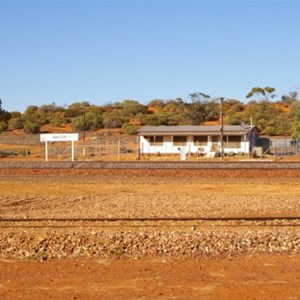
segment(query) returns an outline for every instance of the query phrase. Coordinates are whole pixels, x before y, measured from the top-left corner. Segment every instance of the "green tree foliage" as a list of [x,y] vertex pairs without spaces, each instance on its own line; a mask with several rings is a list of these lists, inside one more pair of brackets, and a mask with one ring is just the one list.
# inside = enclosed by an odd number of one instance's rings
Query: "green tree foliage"
[[133,135],[137,133],[139,129],[139,127],[135,125],[127,124],[129,123],[124,123],[122,126],[122,128],[123,132],[129,135]]
[[191,104],[190,103],[189,110],[184,114],[184,118],[190,126],[191,125],[200,125],[205,119],[206,114],[205,111],[206,105],[203,103],[198,101]]
[[168,114],[176,114],[180,113],[186,109],[186,104],[181,98],[177,98],[175,99],[171,99],[166,101],[164,106],[162,111]]
[[155,99],[151,100],[148,104],[148,107],[161,108],[163,108],[165,105],[165,101],[161,99]]
[[279,104],[281,103],[273,103],[264,101],[258,102],[254,101],[250,101],[245,107],[243,113],[235,115],[241,115],[243,121],[249,124],[249,121],[252,119],[253,124],[255,124],[261,132],[261,134],[272,135],[278,135],[289,134],[292,118],[290,114],[286,112],[281,108],[285,107]]
[[65,115],[67,118],[71,118],[78,117],[82,115],[83,115],[84,110],[86,110],[90,105],[90,103],[86,101],[82,101],[84,102],[75,102],[69,105],[65,111]]
[[103,116],[103,124],[105,128],[119,128],[122,126],[123,122],[121,115],[120,116],[119,112],[108,112],[110,113],[105,113]]
[[245,121],[243,119],[243,115],[242,113],[244,109],[244,104],[237,100],[233,99],[226,99],[223,105],[225,114],[224,119],[225,123],[229,125],[238,125]]
[[218,99],[208,99],[210,100],[206,100],[204,104],[205,104],[205,120],[208,121],[218,120],[218,119],[220,115],[220,104]]
[[293,123],[292,124],[292,137],[295,139],[300,139],[300,112],[297,112],[296,117]]
[[13,118],[17,117],[21,117],[23,115],[21,113],[17,111],[12,111],[14,112],[10,112],[10,117]]
[[31,105],[29,106],[28,106],[23,115],[24,118],[26,119],[26,118],[28,119],[35,115],[36,111],[37,113],[38,107],[39,106]]
[[191,93],[189,96],[192,102],[189,106],[189,110],[185,113],[185,119],[188,120],[190,125],[200,125],[206,119],[206,115],[208,110],[206,108],[209,102],[210,98],[210,96],[206,94],[202,93]]
[[0,133],[4,131],[8,128],[8,121],[11,117],[11,116],[7,111],[2,108],[2,101],[0,98]]
[[24,122],[24,130],[26,133],[35,134],[40,132],[40,125],[37,123],[33,121],[28,121],[28,120]]
[[291,126],[291,133],[293,138],[296,139],[300,139],[300,101],[298,101],[294,104],[293,108],[294,108],[293,116],[293,120]]
[[148,108],[147,106],[143,105],[138,102],[134,100],[124,100],[120,105],[121,107],[120,114],[122,118],[123,122],[127,122],[138,114],[146,114],[148,110]]
[[8,125],[7,122],[3,121],[0,121],[0,133],[8,129]]
[[50,120],[50,124],[54,126],[59,127],[68,123],[68,121],[66,117],[65,118],[65,113],[61,111],[57,111],[53,113],[52,112]]
[[[14,111],[9,115],[0,107],[0,118],[2,130],[6,129],[8,124],[10,129],[19,129],[23,127],[26,132],[37,132],[36,128],[49,123],[56,126],[61,126],[65,124],[71,124],[76,131],[91,130],[96,130],[100,128],[122,128],[124,132],[131,134],[136,131],[139,125],[163,125],[167,126],[174,125],[199,125],[206,121],[212,121],[218,124],[220,113],[220,99],[215,99],[204,93],[190,93],[188,102],[181,98],[177,98],[165,100],[161,99],[155,99],[144,105],[135,100],[125,100],[100,106],[92,105],[88,102],[75,102],[65,108],[58,106],[53,103],[40,106],[29,106],[23,114]],[[269,87],[262,88],[254,87],[247,95],[249,102],[243,103],[235,99],[225,99],[223,104],[224,112],[224,124],[237,125],[243,123],[257,125],[262,134],[275,135],[287,135],[291,133],[297,137],[299,120],[298,116],[299,104],[298,93],[293,91],[283,96],[278,102],[269,101],[275,97],[275,88]]]
[[281,102],[289,107],[291,107],[299,101],[298,98],[298,92],[296,91],[292,91],[287,95],[283,95],[281,99]]
[[135,117],[136,121],[141,125],[145,125],[145,121],[146,115],[141,113],[138,113]]
[[[42,117],[46,118],[46,116],[47,115],[40,111],[38,106],[31,105],[30,107],[29,105],[22,116],[22,120],[24,121],[24,131],[28,133],[38,133],[41,125],[46,123],[46,120]],[[39,120],[40,116],[42,119],[42,121]],[[34,129],[38,127],[39,129],[37,130],[38,129]]]
[[147,125],[154,126],[165,125],[169,125],[169,120],[168,115],[164,114],[150,114],[152,115],[147,115],[145,120],[145,124]]
[[15,117],[11,118],[8,122],[8,128],[11,129],[23,129],[24,127],[24,120],[20,117]]
[[271,99],[272,99],[277,96],[274,94],[275,90],[275,88],[271,87],[267,87],[263,88],[259,87],[255,87],[251,89],[251,90],[246,96],[246,98],[256,98],[260,101],[263,102],[267,102]]
[[72,122],[72,126],[75,130],[84,131],[96,130],[97,129],[102,128],[103,124],[103,122],[102,115],[97,114],[92,111],[87,111],[84,115],[74,118]]

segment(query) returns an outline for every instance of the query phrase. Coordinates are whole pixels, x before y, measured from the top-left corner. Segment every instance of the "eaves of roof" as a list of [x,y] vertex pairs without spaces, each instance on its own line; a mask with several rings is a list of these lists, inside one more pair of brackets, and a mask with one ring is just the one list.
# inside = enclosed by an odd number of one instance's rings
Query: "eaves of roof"
[[[142,136],[153,135],[219,135],[221,131],[221,126],[145,126],[139,130],[138,135]],[[223,133],[229,135],[242,135],[246,134],[257,127],[255,126],[250,127],[234,126],[223,126]]]

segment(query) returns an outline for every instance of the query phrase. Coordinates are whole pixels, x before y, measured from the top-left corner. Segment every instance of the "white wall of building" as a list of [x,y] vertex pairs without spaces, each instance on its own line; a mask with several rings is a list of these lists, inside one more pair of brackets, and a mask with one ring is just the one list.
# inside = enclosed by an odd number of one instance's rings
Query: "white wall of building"
[[[218,143],[213,144],[212,140],[212,136],[208,136],[208,141],[206,146],[197,145],[193,141],[193,136],[188,136],[187,142],[185,146],[181,146],[173,145],[173,136],[164,136],[162,145],[151,145],[145,136],[140,136],[140,148],[141,154],[179,154],[183,152],[188,153],[208,153],[222,150],[221,147],[220,136],[218,139]],[[236,153],[240,152],[249,153],[250,143],[246,138],[246,136],[241,136],[240,148],[226,148],[226,142],[224,142],[224,152],[226,153],[231,151]]]

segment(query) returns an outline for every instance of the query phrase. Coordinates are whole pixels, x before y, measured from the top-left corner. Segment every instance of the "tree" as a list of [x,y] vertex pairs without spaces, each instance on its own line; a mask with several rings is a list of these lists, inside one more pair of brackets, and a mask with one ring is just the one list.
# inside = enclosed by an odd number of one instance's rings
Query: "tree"
[[24,126],[24,131],[27,133],[35,134],[40,132],[40,125],[38,123],[30,121],[25,121]]
[[145,124],[147,125],[154,126],[165,125],[169,125],[169,119],[167,115],[165,114],[150,114],[152,115],[147,115],[145,119]]
[[210,99],[205,101],[205,120],[209,121],[218,120],[220,113],[220,104],[218,99]]
[[58,111],[53,113],[50,120],[50,124],[53,125],[57,127],[59,127],[68,123],[68,122],[64,115],[64,112],[63,112]]
[[263,88],[259,87],[255,87],[251,89],[251,90],[246,96],[246,98],[251,98],[256,97],[259,101],[264,102],[269,102],[270,98],[272,99],[276,97],[275,93],[274,95],[275,89],[276,88],[271,87],[267,87]]
[[[243,118],[244,104],[237,100],[233,99],[226,99],[223,104],[224,114],[224,121],[226,124],[233,125],[238,125],[242,123],[243,122]],[[248,119],[247,122],[248,124]]]
[[72,127],[76,130],[84,131],[95,130],[103,127],[103,122],[102,115],[99,115],[91,111],[87,111],[84,115],[74,118],[72,122]]
[[121,117],[119,113],[117,112],[111,112],[109,113],[105,113],[103,117],[103,124],[105,128],[120,128],[122,126],[123,122]]
[[209,95],[199,92],[195,92],[197,93],[193,93],[189,94],[192,103],[188,104],[188,110],[184,115],[185,119],[188,120],[188,124],[191,125],[200,125],[204,120],[205,122],[207,112],[206,109],[207,105],[211,99]]
[[124,100],[121,104],[121,109],[120,114],[124,122],[128,122],[129,120],[133,118],[138,114],[140,113],[143,114],[147,113],[148,109],[148,107],[144,105],[143,105],[138,102],[134,100]]
[[204,93],[199,92],[195,92],[190,94],[189,93],[190,100],[191,98],[192,103],[197,102],[205,102],[210,99],[210,96]]
[[296,91],[292,91],[287,95],[283,95],[281,99],[281,102],[286,105],[290,107],[290,105],[291,107],[294,103],[299,101],[298,98],[298,92]]
[[8,128],[11,129],[23,129],[24,125],[24,122],[22,118],[20,117],[15,117],[11,118],[8,122]]
[[7,122],[1,121],[0,122],[0,133],[8,129],[8,125]]
[[17,111],[12,111],[14,112],[10,112],[10,114],[11,118],[20,117],[23,115],[21,113]]
[[300,139],[300,105],[299,103],[294,113],[294,119],[292,123],[291,130],[292,137],[295,139]]
[[2,101],[0,98],[0,132],[1,132],[7,129],[8,127],[8,120],[9,120],[11,116],[10,115],[7,111],[2,108]]
[[135,125],[127,124],[129,123],[124,123],[122,126],[122,128],[123,132],[129,135],[133,135],[137,133],[139,129],[139,127]]
[[67,118],[71,118],[76,117],[83,115],[84,110],[87,110],[90,106],[89,102],[85,101],[81,102],[75,102],[69,105],[65,111],[65,115]]
[[188,120],[188,124],[191,125],[200,125],[205,119],[206,114],[205,109],[205,104],[200,102],[192,102],[194,103],[190,104],[189,109],[184,115],[185,119]]
[[148,103],[148,107],[156,107],[154,108],[160,107],[164,107],[165,105],[165,104],[164,100],[160,99],[154,99],[152,100]]
[[171,99],[166,101],[164,108],[164,112],[166,113],[173,114],[177,114],[184,111],[186,108],[186,104],[181,98],[177,98],[175,99]]

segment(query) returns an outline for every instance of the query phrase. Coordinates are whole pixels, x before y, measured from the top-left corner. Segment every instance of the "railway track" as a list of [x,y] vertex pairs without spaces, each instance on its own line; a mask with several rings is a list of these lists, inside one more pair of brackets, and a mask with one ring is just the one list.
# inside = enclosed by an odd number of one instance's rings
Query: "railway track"
[[0,218],[0,228],[9,228],[13,227],[24,228],[56,228],[81,227],[118,228],[128,228],[132,227],[136,228],[143,227],[189,227],[193,226],[200,227],[300,227],[300,216],[291,217],[273,216],[275,217],[150,217],[128,218],[45,218]]
[[134,161],[73,161],[75,162],[67,161],[53,161],[49,162],[41,161],[0,161],[0,169],[76,169],[114,169],[118,170],[123,169],[127,169],[131,170],[136,169],[154,169],[152,170],[159,169],[165,170],[170,169],[202,170],[204,169],[223,170],[248,169],[259,169],[274,170],[279,169],[300,170],[300,162],[277,161],[263,160],[255,159],[257,160],[231,161],[223,161],[219,160],[209,161]]

